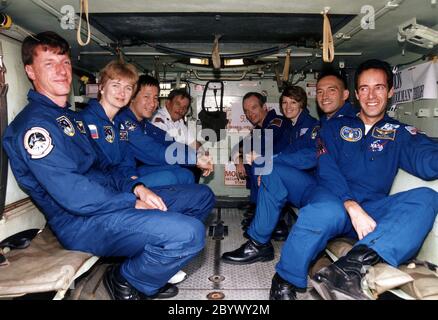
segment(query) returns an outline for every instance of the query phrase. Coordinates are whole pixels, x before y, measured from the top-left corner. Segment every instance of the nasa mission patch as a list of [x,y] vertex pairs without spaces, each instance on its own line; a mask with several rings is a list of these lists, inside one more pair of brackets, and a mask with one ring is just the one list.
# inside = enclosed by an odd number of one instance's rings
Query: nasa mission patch
[[361,128],[353,128],[345,126],[341,128],[340,133],[341,137],[345,140],[349,142],[355,142],[359,141],[362,137],[362,132]]
[[113,143],[115,138],[115,135],[114,130],[112,126],[104,126],[104,132],[106,141],[110,142],[108,143]]
[[68,136],[74,136],[75,134],[75,130],[70,120],[65,116],[61,116],[56,119],[58,123],[58,124],[62,129],[64,133]]
[[27,131],[24,137],[24,146],[27,151],[30,155],[32,159],[38,159],[42,158],[46,156],[50,153],[53,148],[52,140],[48,131],[43,128],[39,127],[33,127]]

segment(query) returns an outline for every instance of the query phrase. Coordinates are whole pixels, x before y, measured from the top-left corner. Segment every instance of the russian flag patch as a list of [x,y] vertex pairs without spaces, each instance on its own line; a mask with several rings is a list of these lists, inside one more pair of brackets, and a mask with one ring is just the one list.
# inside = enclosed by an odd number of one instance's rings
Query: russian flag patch
[[89,131],[90,131],[90,135],[92,139],[99,139],[98,131],[96,125],[90,124],[92,125],[88,125]]

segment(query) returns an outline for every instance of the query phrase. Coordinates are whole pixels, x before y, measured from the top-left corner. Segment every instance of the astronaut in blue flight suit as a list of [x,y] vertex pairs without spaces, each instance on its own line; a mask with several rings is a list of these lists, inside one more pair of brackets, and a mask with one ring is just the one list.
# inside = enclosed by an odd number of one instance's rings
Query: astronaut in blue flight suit
[[[281,209],[287,200],[295,207],[300,208],[306,204],[316,184],[315,172],[316,164],[316,139],[320,126],[332,119],[345,116],[355,116],[358,110],[347,101],[349,95],[346,80],[339,72],[333,69],[326,69],[319,75],[316,86],[316,98],[318,105],[322,112],[319,124],[312,117],[306,116],[306,121],[299,126],[299,119],[295,127],[296,137],[305,130],[305,134],[298,139],[273,158],[273,172],[269,175],[261,176],[262,190],[258,195],[262,198],[258,203],[258,215],[251,230],[253,235],[253,239],[262,244],[267,243],[272,232],[272,226],[278,218]],[[294,94],[296,99],[305,101],[304,90],[300,95]]]
[[87,136],[87,130],[80,115],[69,109],[68,98],[72,77],[72,70],[68,43],[56,33],[48,31],[23,39],[22,56],[27,75],[32,82],[35,90],[30,90],[28,95],[29,103],[14,119],[4,133],[3,143],[10,160],[10,164],[18,183],[30,196],[45,215],[48,223],[62,245],[68,249],[88,252],[98,256],[123,256],[127,259],[119,266],[109,267],[103,281],[114,299],[144,299],[170,297],[178,293],[177,287],[167,284],[168,280],[204,247],[205,228],[202,222],[208,215],[214,204],[214,196],[208,186],[194,185],[159,187],[148,189],[134,179],[125,178],[105,172],[100,166],[96,153]]
[[[270,191],[271,187],[266,186],[265,182],[275,182],[272,188],[279,189],[284,185],[283,181],[295,183],[299,177],[300,182],[297,184],[302,184],[315,181],[313,177],[306,178],[309,174],[298,170],[297,177],[289,175],[288,167],[274,162],[273,171],[268,174],[259,176],[263,182],[258,198],[255,216],[247,233],[249,240],[239,248],[233,251],[224,253],[222,256],[224,262],[236,264],[247,264],[259,261],[265,261],[272,260],[274,256],[274,252],[270,241],[271,237],[276,240],[285,240],[288,232],[286,223],[280,217],[280,212],[287,199],[283,197],[282,202],[278,208],[272,207],[274,201],[265,201],[264,188]],[[286,119],[292,126],[283,133],[287,137],[289,144],[278,154],[274,156],[274,158],[286,153],[295,152],[303,148],[310,148],[315,155],[315,140],[318,121],[310,115],[307,109],[307,96],[305,91],[301,87],[295,86],[289,86],[284,89],[280,97],[279,102],[283,114]],[[251,247],[266,243],[272,250],[265,248],[261,250],[247,250]],[[263,231],[268,228],[266,236],[261,239],[256,230]],[[280,177],[282,171],[285,171],[287,175]],[[296,195],[297,191],[290,194]],[[278,212],[274,212],[274,209],[278,209]]]
[[[304,112],[308,109],[303,109],[294,126],[295,140],[281,152],[273,157],[272,173],[268,175],[260,175],[261,183],[255,216],[247,232],[249,240],[239,248],[223,255],[223,261],[238,264],[248,264],[253,262],[270,260],[274,255],[274,249],[269,239],[277,239],[282,229],[279,226],[281,222],[281,211],[288,200],[294,207],[300,208],[306,205],[317,183],[315,175],[316,159],[316,139],[319,129],[319,123],[314,119]],[[322,110],[321,123],[325,123],[331,119],[344,116],[356,115],[357,111],[347,100],[349,96],[346,80],[340,73],[333,69],[325,69],[318,77],[316,88],[318,106]],[[285,89],[280,98],[283,111],[288,118],[294,115],[294,104],[298,103],[302,109],[307,103],[307,97],[305,91],[299,87],[294,86]],[[284,108],[290,109],[285,112]]]
[[399,122],[386,115],[387,100],[393,95],[393,73],[388,63],[378,60],[368,60],[358,67],[355,78],[356,95],[362,109],[356,117],[344,117],[333,119],[322,126],[318,143],[318,165],[317,170],[318,186],[309,200],[309,204],[300,210],[300,215],[285,244],[272,283],[270,298],[276,300],[296,299],[296,292],[306,289],[308,266],[325,247],[330,238],[342,235],[359,239],[351,251],[334,263],[318,272],[312,279],[312,285],[325,300],[339,297],[357,299],[367,299],[361,290],[361,279],[366,268],[384,260],[395,267],[416,255],[433,224],[438,208],[438,193],[429,188],[418,188],[388,196],[392,184],[399,168],[426,180],[438,179],[438,145],[415,128]]
[[129,107],[123,109],[116,116],[116,120],[123,125],[128,137],[129,148],[137,164],[137,169],[140,175],[149,174],[158,170],[168,172],[175,175],[180,183],[194,183],[194,177],[191,171],[179,165],[189,165],[196,166],[202,170],[203,176],[208,176],[213,170],[212,158],[197,154],[196,150],[184,144],[177,142],[166,134],[167,133],[155,126],[148,121],[157,109],[159,102],[159,82],[153,77],[146,75],[140,75],[137,85],[137,88]]
[[[281,152],[273,157],[274,169],[280,166],[287,167],[288,172],[282,172],[279,176],[295,176],[294,170],[304,170],[313,175],[316,164],[316,146],[314,142],[319,132],[319,128],[331,119],[346,116],[355,116],[359,110],[348,102],[349,93],[345,77],[337,71],[333,69],[326,69],[319,75],[316,86],[316,98],[318,106],[322,113],[320,117],[319,123],[314,123],[313,118],[307,117],[307,123],[303,123],[305,133],[301,139],[296,139],[287,147]],[[287,183],[295,183],[295,187],[289,186],[288,190],[295,190],[294,195],[294,199],[289,199],[295,207],[300,207],[304,205],[306,201],[303,201],[304,193],[297,193],[297,189],[304,189],[305,181],[294,180]],[[298,136],[297,131],[302,129],[294,125],[295,136]],[[269,184],[265,181],[265,186],[279,183],[273,181]],[[308,127],[312,127],[312,130],[307,130]],[[265,180],[269,179],[266,175]],[[303,97],[304,91],[301,95]]]
[[[282,116],[276,114],[275,110],[267,111],[266,101],[266,97],[256,92],[249,92],[242,98],[243,110],[247,119],[255,126],[249,137],[242,139],[239,144],[233,147],[232,154],[232,158],[236,166],[236,172],[240,178],[246,177],[247,181],[247,186],[250,190],[250,202],[255,205],[257,202],[257,195],[258,191],[257,178],[254,172],[254,167],[253,162],[258,156],[269,157],[280,152],[289,144],[289,137],[288,132],[291,128],[291,122]],[[269,128],[272,132],[272,141],[265,141],[266,131]],[[246,153],[245,144],[250,146],[250,154]]]
[[[109,171],[119,171],[127,177],[137,177],[145,186],[150,187],[177,184],[191,183],[191,179],[179,179],[174,173],[167,170],[157,170],[147,173],[139,174],[136,168],[136,161],[129,149],[129,135],[123,124],[115,119],[115,115],[124,107],[128,104],[135,90],[138,77],[137,69],[132,65],[114,60],[106,65],[100,72],[100,85],[98,99],[91,99],[86,107],[81,114],[90,133],[90,139],[97,152],[101,166]],[[154,152],[151,150],[144,150],[144,152]]]

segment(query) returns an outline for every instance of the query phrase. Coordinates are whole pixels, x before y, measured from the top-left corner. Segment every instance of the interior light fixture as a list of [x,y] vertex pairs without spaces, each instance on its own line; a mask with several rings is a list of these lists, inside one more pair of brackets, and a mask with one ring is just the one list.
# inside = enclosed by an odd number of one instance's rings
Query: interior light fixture
[[190,58],[190,64],[207,65],[209,65],[209,59],[205,58]]
[[240,59],[224,59],[224,65],[227,66],[240,66],[244,65],[244,62],[242,58]]

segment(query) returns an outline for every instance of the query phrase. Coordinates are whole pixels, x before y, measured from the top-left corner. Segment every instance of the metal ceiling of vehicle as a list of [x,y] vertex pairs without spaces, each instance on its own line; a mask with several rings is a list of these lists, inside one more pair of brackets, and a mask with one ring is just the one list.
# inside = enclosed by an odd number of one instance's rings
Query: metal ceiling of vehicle
[[[322,18],[321,14],[315,14],[231,13],[124,13],[95,13],[91,15],[92,25],[111,38],[119,41],[124,40],[139,40],[156,43],[177,43],[182,41],[188,43],[213,43],[215,33],[222,35],[220,43],[241,43],[278,44],[299,41],[317,42],[322,40]],[[356,16],[352,15],[331,15],[330,19],[333,32],[337,31]]]

